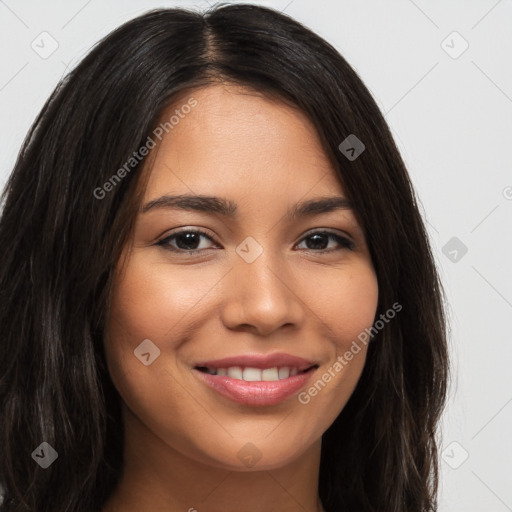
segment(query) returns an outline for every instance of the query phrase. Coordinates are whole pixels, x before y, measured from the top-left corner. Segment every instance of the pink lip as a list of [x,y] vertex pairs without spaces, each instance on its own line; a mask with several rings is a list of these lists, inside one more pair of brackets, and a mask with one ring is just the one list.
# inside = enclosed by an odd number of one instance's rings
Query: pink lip
[[280,353],[268,355],[244,355],[208,361],[204,361],[197,364],[194,372],[205,383],[220,394],[234,401],[245,405],[258,406],[276,405],[293,395],[303,388],[317,368],[312,368],[306,372],[275,381],[246,381],[225,376],[208,374],[197,369],[197,367],[224,368],[236,366],[257,368],[261,369],[275,367],[294,367],[300,371],[305,370],[315,365],[315,362],[287,354]]
[[196,363],[194,367],[226,368],[236,366],[257,368],[262,369],[276,367],[295,367],[300,371],[304,370],[316,364],[316,362],[307,360],[303,358],[284,353],[277,353],[273,354],[248,354],[223,358],[215,360],[203,361]]
[[306,383],[315,371],[315,369],[311,369],[305,373],[276,381],[247,381],[235,379],[225,376],[213,375],[196,370],[195,373],[208,385],[222,395],[232,400],[245,405],[260,406],[276,405],[299,391]]

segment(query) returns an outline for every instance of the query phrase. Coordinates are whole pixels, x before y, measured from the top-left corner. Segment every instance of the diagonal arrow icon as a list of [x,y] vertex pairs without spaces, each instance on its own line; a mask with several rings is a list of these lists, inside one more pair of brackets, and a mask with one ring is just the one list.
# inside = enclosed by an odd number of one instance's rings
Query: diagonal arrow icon
[[338,148],[346,158],[350,161],[354,161],[365,150],[365,146],[363,142],[354,134],[350,134],[339,144]]
[[32,451],[31,455],[33,459],[41,468],[46,469],[58,458],[58,454],[54,448],[47,442],[43,442]]
[[442,253],[453,263],[458,263],[465,255],[468,251],[467,247],[460,239],[456,237],[452,237],[442,248]]
[[153,364],[156,359],[160,356],[160,350],[150,339],[146,339],[134,349],[134,355],[146,366]]
[[247,263],[251,263],[254,261],[262,254],[263,250],[262,246],[253,238],[249,236],[247,237],[237,246],[236,251],[239,256]]
[[252,467],[257,464],[257,462],[261,459],[262,455],[261,451],[252,443],[248,442],[238,451],[237,455],[240,461],[247,467]]

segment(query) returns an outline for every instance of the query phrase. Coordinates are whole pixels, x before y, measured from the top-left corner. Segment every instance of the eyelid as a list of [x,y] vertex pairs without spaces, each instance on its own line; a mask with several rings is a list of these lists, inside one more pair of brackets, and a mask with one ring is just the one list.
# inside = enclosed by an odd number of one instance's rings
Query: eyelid
[[331,228],[313,228],[313,230],[307,232],[302,236],[301,241],[306,238],[315,234],[330,234],[345,238],[351,242],[355,243],[352,236],[346,232],[342,230],[335,230]]
[[[341,233],[331,228],[315,228],[303,234],[295,245],[302,243],[308,238],[317,234],[329,235],[335,239],[341,247],[337,249],[321,249],[317,250],[311,249],[304,250],[320,254],[336,252],[344,249],[355,250],[357,245],[353,238],[348,234],[344,232]],[[209,239],[213,243],[218,245],[213,236],[202,227],[183,227],[160,239],[155,245],[163,246],[167,250],[177,253],[186,254],[198,253],[210,250],[213,248],[201,249],[176,249],[166,243],[171,239],[183,233],[194,233]]]
[[[204,228],[194,227],[181,227],[183,228],[178,228],[178,230],[164,236],[157,241],[154,245],[160,245],[165,246],[167,241],[172,238],[178,236],[183,233],[196,233],[209,239],[211,242],[216,244],[214,237],[208,232]],[[176,252],[199,252],[202,250],[189,250],[189,251],[182,249],[183,250],[176,249]],[[202,251],[207,250],[206,248]]]
[[[333,238],[341,240],[346,243],[341,243],[338,241],[342,247],[351,250],[356,250],[356,243],[350,235],[345,232],[340,233],[339,231],[333,230],[329,228],[316,228],[311,231],[306,232],[301,238],[298,243],[302,243],[306,239],[316,234],[322,234],[331,235]],[[317,251],[310,249],[313,253],[317,252],[320,253],[324,253],[335,252],[342,249],[331,249],[317,250]]]

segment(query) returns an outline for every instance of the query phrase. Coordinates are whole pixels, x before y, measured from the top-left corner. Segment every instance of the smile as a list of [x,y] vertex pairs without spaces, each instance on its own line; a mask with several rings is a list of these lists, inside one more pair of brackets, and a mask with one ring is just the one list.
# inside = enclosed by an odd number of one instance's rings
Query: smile
[[[246,356],[227,358],[217,361],[200,363],[194,367],[194,372],[203,383],[226,398],[241,404],[253,406],[265,406],[278,404],[300,391],[306,384],[318,367],[316,363],[284,354],[279,354],[270,356]],[[234,364],[235,359],[238,364]]]
[[276,381],[289,378],[299,374],[300,373],[304,373],[311,368],[299,371],[299,369],[295,367],[277,367],[262,369],[248,367],[244,368],[237,366],[233,366],[228,368],[217,368],[199,367],[198,370],[213,375],[227,376],[233,379],[252,382],[257,381]]

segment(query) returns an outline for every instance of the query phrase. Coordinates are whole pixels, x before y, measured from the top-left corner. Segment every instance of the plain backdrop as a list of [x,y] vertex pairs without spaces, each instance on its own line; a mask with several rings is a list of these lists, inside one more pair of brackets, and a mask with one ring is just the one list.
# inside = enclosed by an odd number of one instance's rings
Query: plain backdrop
[[[512,512],[512,371],[512,339],[509,329],[512,318],[512,156],[512,2],[508,0],[477,1],[377,0],[260,0],[260,4],[280,9],[317,32],[339,50],[369,87],[392,130],[420,198],[436,258],[448,297],[451,326],[452,380],[449,403],[443,421],[440,512]],[[42,105],[63,75],[77,64],[94,43],[122,23],[152,8],[179,6],[206,9],[208,1],[81,0],[37,1],[0,0],[0,184],[2,188],[11,170],[25,134]]]

